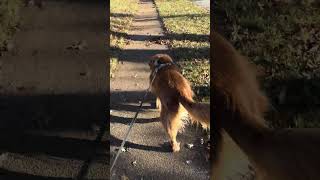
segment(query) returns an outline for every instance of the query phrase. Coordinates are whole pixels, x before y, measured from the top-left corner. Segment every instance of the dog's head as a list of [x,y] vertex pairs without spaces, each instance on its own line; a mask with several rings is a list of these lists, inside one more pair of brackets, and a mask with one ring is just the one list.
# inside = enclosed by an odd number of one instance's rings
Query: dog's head
[[169,55],[165,54],[157,54],[151,57],[149,62],[149,66],[152,71],[161,64],[172,63],[173,61],[171,57]]

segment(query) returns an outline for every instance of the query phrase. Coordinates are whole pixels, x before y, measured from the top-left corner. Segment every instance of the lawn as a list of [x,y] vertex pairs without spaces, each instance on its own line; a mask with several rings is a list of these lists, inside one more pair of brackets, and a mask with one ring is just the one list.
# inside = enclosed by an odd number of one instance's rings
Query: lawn
[[320,114],[320,83],[319,79],[320,75],[320,33],[319,29],[320,19],[320,6],[303,0],[299,3],[288,3],[265,0],[256,1],[248,0],[239,1],[235,0],[228,1],[220,1],[216,3],[215,14],[219,28],[223,29],[227,37],[237,49],[250,58],[251,62],[256,64],[263,73],[262,80],[264,88],[271,101],[274,108],[269,115],[270,125],[276,127],[320,127],[320,123],[317,114]]
[[166,36],[164,40],[169,47],[178,65],[180,65],[184,76],[191,81],[197,96],[200,101],[209,101],[210,93],[210,66],[209,62],[210,48],[209,38],[210,30],[210,12],[196,5],[188,0],[155,0],[157,8],[164,25]]
[[19,23],[19,10],[21,6],[21,0],[1,0],[0,3],[0,52],[6,49],[6,42],[11,39],[13,35],[16,31]]
[[110,63],[110,74],[111,78],[114,77],[114,72],[116,71],[120,52],[123,47],[128,43],[128,41],[126,37],[134,17],[134,14],[137,12],[138,8],[138,0],[111,0],[110,5],[110,32],[111,30],[110,37],[111,56]]

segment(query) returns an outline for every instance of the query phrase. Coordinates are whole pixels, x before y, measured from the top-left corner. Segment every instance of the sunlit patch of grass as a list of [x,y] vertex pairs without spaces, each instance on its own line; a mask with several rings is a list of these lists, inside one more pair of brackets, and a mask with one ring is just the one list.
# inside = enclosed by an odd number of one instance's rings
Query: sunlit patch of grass
[[0,3],[0,51],[4,48],[5,44],[5,42],[11,38],[12,38],[13,34],[16,32],[20,19],[19,11],[21,7],[21,0],[1,0]]
[[193,88],[198,97],[200,101],[205,101],[209,102],[210,98],[210,70],[210,65],[208,60],[204,59],[203,60],[183,61],[179,64],[183,67],[182,70],[182,74],[188,79],[189,79],[193,86]]
[[178,60],[178,64],[182,67],[182,71],[185,77],[191,81],[197,95],[200,100],[208,100],[210,96],[209,84],[210,80],[210,72],[209,55],[210,45],[209,41],[210,27],[210,13],[209,11],[198,6],[188,0],[155,0],[156,4],[165,27],[166,33],[169,40],[168,46],[172,51],[175,60]]
[[114,78],[115,74],[113,73],[115,72],[117,68],[118,60],[117,58],[111,58],[110,61],[110,77],[113,78]]
[[110,74],[111,78],[114,77],[114,73],[117,68],[119,51],[128,43],[126,36],[129,30],[133,20],[134,16],[138,9],[138,0],[111,0],[110,5],[110,29],[111,33],[110,38],[111,55],[110,64]]

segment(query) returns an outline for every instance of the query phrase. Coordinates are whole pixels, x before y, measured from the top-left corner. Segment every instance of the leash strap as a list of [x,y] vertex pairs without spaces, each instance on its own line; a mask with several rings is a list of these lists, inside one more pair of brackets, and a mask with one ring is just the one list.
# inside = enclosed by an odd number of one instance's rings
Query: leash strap
[[138,116],[138,115],[142,108],[143,103],[149,91],[149,87],[145,94],[141,102],[140,103],[139,108],[131,122],[128,130],[126,135],[125,136],[124,140],[123,140],[119,149],[117,153],[110,169],[110,172],[112,172],[113,168],[114,167],[119,156],[124,146],[130,132]]

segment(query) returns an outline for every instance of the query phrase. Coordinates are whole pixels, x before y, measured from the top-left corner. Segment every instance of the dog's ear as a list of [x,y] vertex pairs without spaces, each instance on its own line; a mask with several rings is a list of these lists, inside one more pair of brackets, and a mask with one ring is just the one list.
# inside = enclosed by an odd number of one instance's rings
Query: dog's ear
[[161,64],[169,63],[173,62],[172,58],[167,54],[157,54],[153,56],[153,58],[158,60],[158,62],[156,63]]
[[173,61],[171,57],[169,55],[165,54],[157,54],[155,55],[150,57],[151,60],[149,61],[149,65],[151,69],[158,66],[160,64],[172,63]]
[[169,63],[173,62],[172,58],[167,54],[160,54],[159,58],[158,56],[159,62],[157,63],[162,64]]

